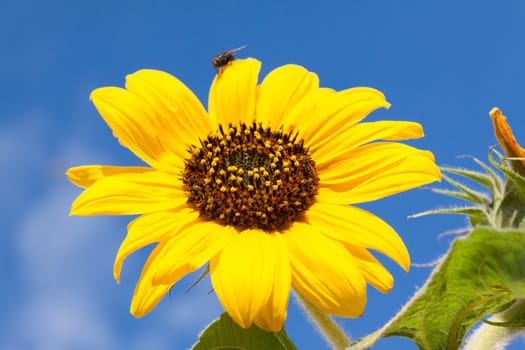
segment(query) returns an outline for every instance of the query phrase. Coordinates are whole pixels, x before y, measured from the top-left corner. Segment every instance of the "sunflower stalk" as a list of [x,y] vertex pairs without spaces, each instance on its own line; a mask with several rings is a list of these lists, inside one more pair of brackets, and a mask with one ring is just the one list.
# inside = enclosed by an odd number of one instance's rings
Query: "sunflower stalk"
[[524,325],[525,317],[525,299],[518,299],[511,307],[504,311],[491,317],[489,321],[485,322],[478,327],[467,340],[463,350],[481,350],[504,349],[514,337],[524,333],[525,329]]
[[329,315],[319,309],[300,294],[299,292],[295,291],[296,298],[311,321],[317,328],[318,332],[329,342],[334,350],[343,350],[348,348],[351,343],[351,339]]
[[426,293],[429,284],[432,279],[432,276],[437,273],[440,269],[444,259],[440,258],[435,264],[436,266],[431,275],[426,281],[403,306],[395,316],[393,317],[378,330],[366,336],[361,338],[355,342],[349,347],[345,350],[366,350],[370,348],[382,337],[383,337],[390,327],[391,327],[404,316],[407,311],[411,308],[418,299]]

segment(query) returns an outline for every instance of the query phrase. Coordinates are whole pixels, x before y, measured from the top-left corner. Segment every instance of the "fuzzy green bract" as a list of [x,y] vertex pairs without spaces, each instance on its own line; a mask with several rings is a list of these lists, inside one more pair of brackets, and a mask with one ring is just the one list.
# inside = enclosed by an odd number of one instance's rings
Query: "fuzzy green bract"
[[[472,158],[479,166],[483,168],[483,172],[454,168],[442,168],[443,172],[455,175],[474,182],[483,187],[485,191],[476,190],[446,175],[442,177],[455,188],[454,190],[432,189],[434,192],[467,201],[468,205],[455,207],[429,210],[412,216],[417,217],[432,214],[462,214],[467,216],[473,228],[484,226],[500,229],[509,228],[525,229],[525,178],[513,169],[503,155],[491,149],[488,156],[490,163],[501,172],[501,175],[488,165],[477,159]],[[493,159],[495,154],[498,159]]]

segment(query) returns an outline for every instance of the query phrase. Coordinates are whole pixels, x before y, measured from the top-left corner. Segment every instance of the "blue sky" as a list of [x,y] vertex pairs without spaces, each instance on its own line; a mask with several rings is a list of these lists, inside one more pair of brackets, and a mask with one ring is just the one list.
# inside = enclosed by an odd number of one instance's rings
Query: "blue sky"
[[[137,321],[128,312],[132,291],[148,251],[139,252],[126,261],[120,287],[112,278],[112,263],[129,219],[124,217],[68,217],[69,204],[80,191],[65,180],[64,171],[71,166],[86,164],[139,165],[139,160],[120,146],[87,98],[94,88],[106,85],[123,86],[125,75],[142,68],[162,69],[180,77],[206,104],[208,89],[215,73],[209,61],[219,51],[248,44],[238,57],[254,56],[263,62],[263,75],[280,64],[297,63],[319,74],[321,85],[341,89],[360,85],[374,87],[384,92],[392,106],[390,110],[374,113],[369,119],[414,120],[423,124],[427,137],[411,144],[433,151],[439,164],[474,167],[471,161],[456,156],[468,154],[485,160],[489,146],[495,144],[488,111],[498,105],[508,117],[518,138],[525,144],[525,69],[525,5],[521,0],[495,1],[338,1],[324,2],[292,1],[113,1],[16,1],[4,1],[0,7],[0,138],[0,216],[4,225],[0,235],[0,308],[0,349],[185,349],[195,341],[200,330],[222,312],[207,280],[186,295],[184,291],[198,275],[187,278],[149,315]],[[451,239],[437,239],[439,233],[465,226],[464,218],[448,216],[406,220],[407,215],[430,208],[447,205],[452,200],[424,190],[416,190],[363,206],[388,221],[403,237],[415,263],[431,262],[447,250]],[[355,338],[373,331],[389,319],[424,281],[430,269],[414,268],[407,274],[386,259],[382,259],[393,273],[397,283],[391,293],[385,296],[370,288],[368,305],[363,318],[340,321]],[[288,332],[300,349],[327,349],[292,301],[287,322]],[[374,349],[416,349],[407,340],[389,339],[380,341]],[[525,342],[517,340],[511,349],[523,348]]]

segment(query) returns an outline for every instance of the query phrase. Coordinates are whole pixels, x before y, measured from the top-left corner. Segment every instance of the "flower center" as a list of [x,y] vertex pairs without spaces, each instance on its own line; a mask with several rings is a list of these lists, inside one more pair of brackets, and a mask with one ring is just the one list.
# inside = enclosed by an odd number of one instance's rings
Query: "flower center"
[[183,174],[183,182],[188,193],[188,204],[200,212],[202,217],[218,222],[223,225],[230,225],[240,229],[256,228],[269,232],[284,230],[292,223],[301,219],[303,214],[313,203],[318,190],[319,179],[316,172],[315,163],[308,154],[308,150],[303,145],[303,140],[297,140],[297,134],[291,135],[280,130],[274,131],[254,122],[251,126],[245,124],[235,125],[229,124],[227,129],[219,125],[219,132],[200,141],[200,147],[191,146],[189,151],[191,155],[185,162],[185,168]]

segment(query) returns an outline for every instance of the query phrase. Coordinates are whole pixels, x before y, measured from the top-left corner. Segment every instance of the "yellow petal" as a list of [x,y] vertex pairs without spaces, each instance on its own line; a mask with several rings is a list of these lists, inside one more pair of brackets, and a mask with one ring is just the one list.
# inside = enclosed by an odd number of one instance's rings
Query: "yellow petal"
[[280,330],[286,316],[286,308],[290,286],[290,272],[287,259],[282,240],[278,235],[265,233],[259,230],[245,230],[235,236],[222,252],[212,259],[210,265],[210,274],[214,289],[221,303],[230,316],[243,328],[249,328],[256,319],[263,328],[266,324],[270,330]]
[[379,142],[360,147],[351,152],[348,158],[332,163],[328,162],[324,163],[322,168],[318,168],[321,190],[324,200],[339,203],[353,204],[375,200],[442,179],[441,174],[434,161],[432,153],[398,143]]
[[295,132],[299,132],[300,138],[304,138],[300,131],[310,129],[310,124],[319,122],[313,120],[308,116],[315,114],[315,112],[330,96],[338,94],[335,90],[328,88],[317,88],[312,90],[294,105],[292,107],[283,117],[281,124],[284,126],[285,130],[292,130]]
[[230,242],[233,237],[237,235],[237,231],[232,226],[223,226],[212,222],[199,219],[180,228],[178,233],[172,237],[167,243],[165,248],[159,255],[155,274],[152,281],[157,284],[163,284],[172,280],[173,276],[178,276],[181,270],[189,272],[198,269],[202,266],[218,253]]
[[[237,233],[233,228],[201,221],[195,224],[186,224],[181,230],[179,234],[165,241],[161,241],[151,254],[138,281],[132,301],[131,312],[135,317],[141,317],[153,309],[170,288],[185,275],[200,268]],[[174,264],[169,273],[164,273],[167,263]],[[205,240],[204,244],[199,240]],[[196,245],[192,247],[191,242]],[[214,233],[210,228],[215,230]],[[206,237],[210,235],[214,237]]]
[[261,64],[260,62],[252,58],[236,60],[221,69],[215,78],[210,89],[208,110],[212,120],[221,125],[226,126],[230,123],[237,124],[240,122],[251,123],[255,118],[256,92],[256,87]]
[[142,317],[151,311],[159,302],[174,284],[185,275],[184,271],[181,271],[179,275],[173,276],[173,280],[169,281],[171,283],[161,284],[153,284],[152,281],[153,276],[156,270],[157,258],[158,254],[164,249],[164,243],[160,242],[151,253],[143,268],[141,275],[136,285],[130,308],[130,313],[136,317]]
[[273,279],[273,289],[266,306],[262,308],[261,312],[254,318],[254,323],[261,329],[271,332],[277,332],[282,330],[287,313],[287,308],[291,286],[291,269],[286,244],[283,238],[280,234],[276,234],[274,242],[275,255],[273,261],[275,269]]
[[179,80],[170,74],[156,70],[141,70],[126,77],[126,88],[135,95],[139,97],[153,109],[155,113],[155,117],[153,120],[158,128],[158,137],[165,143],[172,143],[169,148],[179,149],[181,144],[189,145],[197,142],[199,138],[203,138],[213,131],[216,127],[208,116],[203,106],[194,94]]
[[293,65],[284,65],[270,72],[265,78],[259,87],[256,116],[258,122],[262,122],[264,127],[269,126],[274,130],[278,130],[282,125],[283,118],[302,100],[310,93],[314,90],[318,89],[318,78],[316,74],[309,72],[301,66]]
[[354,259],[355,263],[368,283],[383,293],[388,293],[393,286],[394,281],[392,276],[374,256],[369,252],[366,249],[348,244],[344,242],[343,243]]
[[425,156],[431,160],[434,159],[431,152],[421,150],[404,144],[393,142],[378,142],[370,144],[364,145],[350,151],[347,159],[330,162],[324,162],[320,167],[316,162],[316,167],[319,173],[322,185],[334,185],[347,182],[349,183],[348,187],[351,188],[356,186],[360,183],[389,169],[394,168],[404,161],[408,157],[415,155]]
[[423,130],[420,124],[414,122],[398,121],[376,121],[378,122],[361,123],[349,126],[346,131],[331,138],[321,147],[315,148],[311,150],[312,157],[315,159],[317,168],[322,169],[326,164],[349,158],[352,154],[352,150],[364,144],[378,140],[405,140],[423,137]]
[[150,244],[162,241],[166,241],[170,238],[181,234],[181,230],[184,230],[187,226],[197,222],[199,215],[198,211],[188,208],[184,208],[176,212],[156,212],[143,215],[132,221],[128,226],[128,232],[120,247],[115,259],[113,271],[115,280],[120,284],[120,273],[123,262],[129,255],[137,250]]
[[94,165],[88,165],[84,166],[73,167],[67,170],[66,174],[70,181],[76,185],[83,188],[87,188],[97,181],[108,176],[119,174],[140,173],[154,172],[154,169],[145,167],[112,166]]
[[299,125],[300,133],[303,136],[306,146],[313,150],[317,147],[321,146],[331,138],[336,136],[345,131],[345,126],[354,124],[360,121],[373,111],[381,107],[388,108],[390,105],[385,99],[383,94],[377,90],[369,88],[360,87],[358,88],[353,88],[325,96],[318,104],[317,108],[309,115],[302,115],[303,119],[308,119],[304,125]]
[[155,172],[120,174],[109,176],[99,180],[81,193],[73,203],[71,209],[71,215],[112,215],[117,214],[132,215],[167,210],[179,207],[185,204],[187,200],[187,195],[183,188],[181,180],[176,176],[162,172],[156,171]]
[[402,192],[430,183],[441,180],[441,174],[434,161],[424,155],[416,154],[409,157],[396,167],[392,168],[380,175],[377,175],[365,182],[361,183],[355,188],[343,194],[349,198],[348,204],[351,204],[371,201]]
[[183,167],[183,160],[187,155],[187,145],[174,143],[161,131],[162,127],[153,108],[142,99],[128,91],[117,87],[103,87],[93,91],[91,95],[92,100],[100,114],[113,131],[113,133],[119,140],[122,145],[128,148],[136,155],[154,168],[168,172],[179,172]]
[[325,235],[329,237],[358,247],[375,250],[389,257],[407,271],[410,266],[410,258],[407,250],[403,242],[392,227],[378,217],[362,209],[355,207],[343,205],[326,203],[319,201],[309,208],[305,215],[307,222],[316,228]]
[[346,317],[357,317],[362,314],[366,303],[366,282],[350,254],[340,242],[331,239],[319,232],[315,226],[303,223],[295,223],[291,229],[283,235],[287,244],[292,270],[292,283],[299,293],[321,310],[337,316]]

